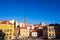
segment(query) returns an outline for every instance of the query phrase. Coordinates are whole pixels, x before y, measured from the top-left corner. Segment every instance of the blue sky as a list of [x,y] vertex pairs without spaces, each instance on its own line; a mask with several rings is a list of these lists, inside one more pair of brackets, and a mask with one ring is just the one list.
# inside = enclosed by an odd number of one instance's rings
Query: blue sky
[[24,17],[26,17],[27,24],[28,23],[39,24],[41,21],[47,23],[45,24],[54,23],[60,23],[60,1],[58,0],[0,0],[0,20],[10,20],[14,19],[20,22],[23,22],[24,21]]

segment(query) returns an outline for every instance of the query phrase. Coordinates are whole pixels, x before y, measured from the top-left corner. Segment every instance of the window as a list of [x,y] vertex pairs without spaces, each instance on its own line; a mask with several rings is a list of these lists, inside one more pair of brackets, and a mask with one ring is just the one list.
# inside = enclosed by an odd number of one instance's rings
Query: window
[[9,38],[11,39],[11,35]]
[[34,33],[32,33],[32,36],[34,36]]
[[12,32],[12,29],[10,29],[10,32]]
[[6,31],[9,32],[9,29]]
[[14,35],[16,34],[14,33],[13,33]]
[[4,29],[4,32],[6,32],[6,29]]
[[35,37],[37,35],[35,32]]
[[51,34],[49,34],[49,37],[51,37]]
[[7,34],[8,36],[8,33]]
[[33,36],[37,36],[37,34],[36,33],[32,33]]
[[54,36],[54,34],[51,35]]

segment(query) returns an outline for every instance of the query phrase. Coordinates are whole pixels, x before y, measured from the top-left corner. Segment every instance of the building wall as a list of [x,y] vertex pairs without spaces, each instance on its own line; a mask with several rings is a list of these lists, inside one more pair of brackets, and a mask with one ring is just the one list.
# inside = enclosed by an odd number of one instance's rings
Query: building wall
[[43,38],[47,38],[47,26],[46,26],[44,27],[43,28]]
[[32,33],[32,37],[37,37],[37,32],[32,32],[31,35]]
[[54,38],[55,38],[55,31],[54,26],[48,26],[47,29],[48,34],[48,38],[51,38],[49,39]]
[[14,36],[18,36],[19,34],[19,28],[14,28]]
[[4,40],[5,35],[0,29],[0,40]]
[[37,31],[38,37],[42,37],[43,35],[43,29],[40,29]]
[[20,29],[20,34],[21,38],[25,38],[30,36],[30,34],[29,30],[25,29]]
[[3,32],[7,35],[4,36],[7,36],[9,39],[13,37],[14,29],[14,25],[6,24],[0,24],[0,28],[2,31]]

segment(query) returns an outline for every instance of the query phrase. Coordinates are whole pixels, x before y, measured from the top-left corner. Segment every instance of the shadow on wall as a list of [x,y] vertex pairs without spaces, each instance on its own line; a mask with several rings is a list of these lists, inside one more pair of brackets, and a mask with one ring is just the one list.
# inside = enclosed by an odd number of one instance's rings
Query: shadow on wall
[[6,33],[3,33],[0,29],[0,40],[4,40],[5,34]]

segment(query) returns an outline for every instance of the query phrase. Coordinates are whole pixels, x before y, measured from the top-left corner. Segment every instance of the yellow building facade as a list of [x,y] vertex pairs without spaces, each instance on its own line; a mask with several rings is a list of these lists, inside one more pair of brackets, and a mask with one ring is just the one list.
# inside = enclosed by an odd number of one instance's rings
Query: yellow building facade
[[0,31],[1,29],[3,33],[4,32],[6,37],[9,39],[11,39],[13,37],[14,31],[14,25],[12,24],[6,23],[8,24],[4,23],[0,23]]

